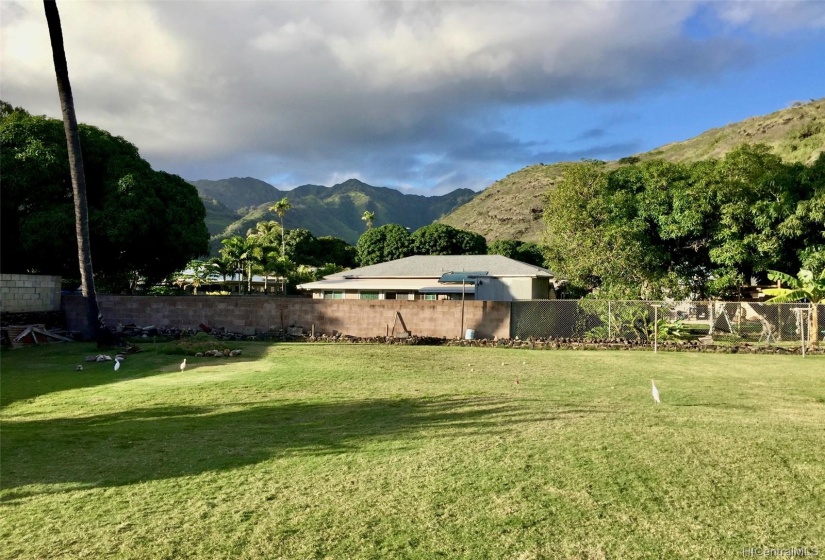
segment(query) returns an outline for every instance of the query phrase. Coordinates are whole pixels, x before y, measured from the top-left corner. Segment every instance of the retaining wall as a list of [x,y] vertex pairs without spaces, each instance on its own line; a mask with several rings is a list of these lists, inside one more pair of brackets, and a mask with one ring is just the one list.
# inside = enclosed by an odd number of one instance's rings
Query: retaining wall
[[[418,336],[425,336],[454,338],[464,334],[465,329],[474,329],[476,338],[510,337],[510,302],[464,301],[464,331],[461,325],[462,301],[348,300],[333,300],[255,296],[140,296],[98,295],[98,302],[102,317],[108,326],[135,324],[141,326],[171,326],[196,329],[201,324],[247,334],[299,325],[308,333],[314,324],[316,334],[330,334],[339,333],[361,337],[384,336],[395,327],[395,334],[405,330],[400,321],[396,322],[396,312],[400,313],[407,330]],[[63,308],[68,330],[80,331],[85,323],[81,296],[69,295],[63,297]]]
[[59,311],[61,307],[61,276],[16,274],[1,274],[0,279],[0,313],[25,313]]

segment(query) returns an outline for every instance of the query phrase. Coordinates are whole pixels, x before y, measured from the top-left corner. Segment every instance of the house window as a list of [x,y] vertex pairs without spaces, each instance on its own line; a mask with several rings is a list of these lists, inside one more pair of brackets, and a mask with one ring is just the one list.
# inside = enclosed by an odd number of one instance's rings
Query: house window
[[410,300],[410,294],[405,292],[385,292],[384,299],[406,300]]
[[437,300],[437,294],[422,294],[422,299],[424,300],[428,300],[432,301]]
[[323,296],[324,299],[344,299],[344,292],[342,291],[324,291]]
[[379,295],[377,291],[371,292],[365,292],[361,291],[363,292],[359,292],[359,299],[366,300],[375,300],[379,299]]

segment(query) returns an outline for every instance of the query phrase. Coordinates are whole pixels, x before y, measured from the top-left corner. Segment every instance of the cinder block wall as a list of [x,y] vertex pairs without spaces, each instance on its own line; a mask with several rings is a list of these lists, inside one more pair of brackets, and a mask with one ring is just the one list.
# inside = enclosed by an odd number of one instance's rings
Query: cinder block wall
[[61,309],[61,276],[14,274],[0,274],[0,313],[20,313],[58,311]]
[[[400,313],[405,326],[413,335],[455,338],[472,328],[477,338],[510,337],[510,304],[506,302],[468,301],[464,304],[464,331],[461,325],[462,301],[346,300],[333,300],[252,296],[167,296],[163,297],[100,295],[98,301],[103,318],[108,326],[131,323],[142,326],[197,328],[201,324],[249,334],[274,328],[303,327],[308,333],[314,324],[317,334],[331,334],[335,332],[356,336],[383,336],[395,326],[395,333],[405,330],[400,321],[396,322],[396,312]],[[63,297],[63,306],[69,330],[81,330],[84,320],[81,297],[72,295]]]

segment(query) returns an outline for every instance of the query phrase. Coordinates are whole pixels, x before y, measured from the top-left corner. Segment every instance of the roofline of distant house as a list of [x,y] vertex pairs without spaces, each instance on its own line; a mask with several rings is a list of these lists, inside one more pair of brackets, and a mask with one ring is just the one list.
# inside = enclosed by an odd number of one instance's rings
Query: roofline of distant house
[[[343,273],[335,273],[337,274],[323,277],[327,279],[407,279],[411,278],[434,279],[441,278],[443,274],[433,275],[382,275],[378,276],[366,275],[347,275]],[[484,277],[496,278],[527,277],[531,278],[538,277],[556,278],[552,273],[542,273],[540,274],[488,274]]]

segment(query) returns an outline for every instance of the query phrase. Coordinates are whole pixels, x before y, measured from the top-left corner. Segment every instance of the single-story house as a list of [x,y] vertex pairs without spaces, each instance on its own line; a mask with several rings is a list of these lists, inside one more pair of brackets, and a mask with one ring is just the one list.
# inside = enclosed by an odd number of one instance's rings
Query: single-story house
[[[437,256],[419,255],[345,271],[327,276],[319,281],[298,285],[298,289],[311,291],[313,298],[338,299],[395,299],[414,300],[471,299],[489,301],[505,301],[539,299],[555,299],[554,275],[548,270],[499,255],[457,255]],[[457,273],[448,278],[447,273]],[[456,277],[464,279],[456,281]]]

